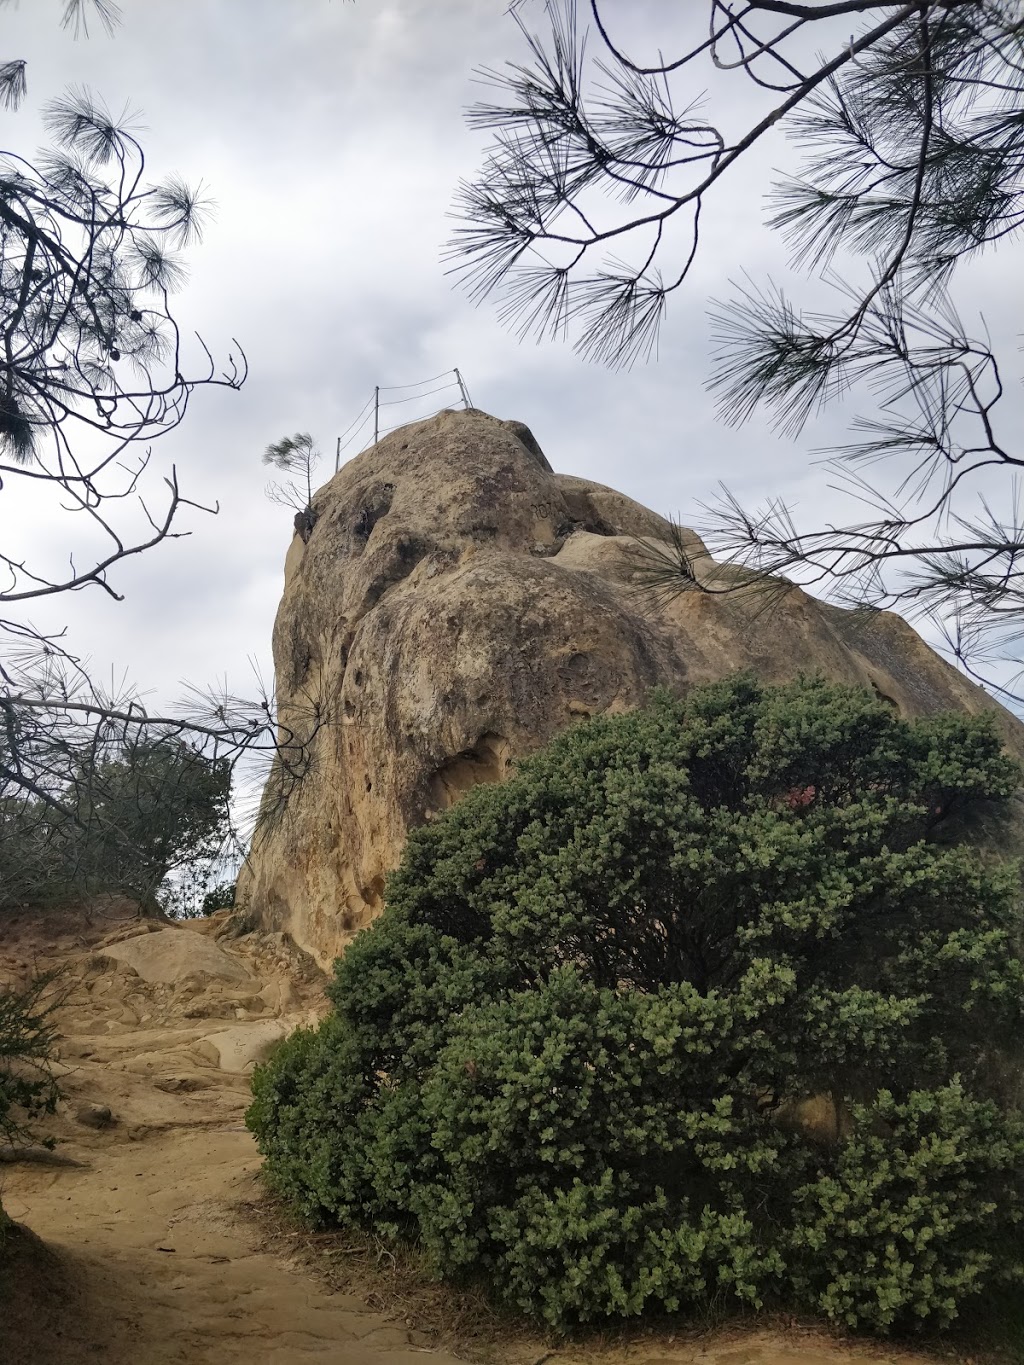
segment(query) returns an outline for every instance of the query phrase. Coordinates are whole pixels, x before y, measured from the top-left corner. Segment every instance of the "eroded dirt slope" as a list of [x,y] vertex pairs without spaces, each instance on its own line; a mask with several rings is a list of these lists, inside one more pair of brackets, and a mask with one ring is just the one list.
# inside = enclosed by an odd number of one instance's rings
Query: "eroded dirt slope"
[[[38,1160],[0,1165],[0,1191],[6,1210],[43,1241],[18,1233],[14,1270],[0,1271],[0,1361],[5,1365],[73,1365],[100,1360],[106,1365],[298,1365],[313,1360],[349,1365],[416,1365],[428,1353],[441,1365],[456,1360],[410,1319],[373,1310],[355,1294],[329,1292],[304,1259],[268,1249],[246,1207],[261,1197],[256,1149],[243,1124],[251,1065],[280,1035],[324,1010],[323,976],[281,936],[247,932],[227,913],[182,925],[121,919],[110,909],[109,917],[5,920],[0,953],[0,981],[24,981],[32,971],[62,966],[61,1066],[66,1102],[48,1130],[60,1141],[55,1153],[37,1152]],[[850,1365],[872,1359],[913,1361],[888,1351],[850,1349],[801,1333],[728,1333],[672,1345],[663,1338],[604,1349],[554,1348],[522,1336],[488,1353],[513,1365],[534,1365],[554,1354],[563,1365],[719,1365]]]
[[161,1365],[165,1362],[284,1365],[309,1360],[410,1362],[417,1342],[410,1330],[371,1312],[358,1300],[326,1293],[279,1257],[259,1252],[255,1230],[238,1212],[238,1205],[257,1196],[258,1157],[243,1124],[251,1063],[277,1036],[314,1017],[323,1006],[322,979],[316,969],[272,935],[216,941],[231,926],[221,917],[184,926],[82,920],[72,932],[54,933],[54,924],[15,923],[0,950],[0,973],[15,981],[33,969],[64,965],[66,1000],[60,1011],[62,1085],[68,1098],[49,1130],[60,1139],[54,1160],[0,1166],[3,1200],[7,1212],[42,1238],[46,1248],[27,1249],[37,1287],[16,1281],[0,1311],[0,1358],[7,1365],[104,1359],[107,1365]]

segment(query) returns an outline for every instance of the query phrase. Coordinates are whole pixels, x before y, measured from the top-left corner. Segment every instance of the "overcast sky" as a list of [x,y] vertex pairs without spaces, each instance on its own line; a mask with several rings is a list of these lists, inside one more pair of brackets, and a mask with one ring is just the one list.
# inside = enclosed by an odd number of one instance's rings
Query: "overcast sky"
[[[111,38],[99,29],[77,41],[58,27],[62,0],[23,0],[0,11],[0,59],[27,58],[30,96],[20,112],[2,113],[8,148],[29,155],[42,138],[37,116],[44,101],[72,85],[90,87],[114,109],[137,108],[150,170],[203,182],[218,208],[201,247],[189,252],[190,280],[174,309],[185,332],[196,328],[221,359],[237,337],[248,355],[251,376],[241,392],[199,391],[181,429],[155,445],[150,494],[156,499],[161,473],[175,462],[186,495],[221,507],[218,517],[186,512],[181,525],[193,532],[115,570],[122,603],[85,591],[32,613],[41,626],[63,621],[100,676],[129,674],[153,700],[174,698],[183,680],[201,684],[225,678],[236,692],[250,691],[249,658],[270,674],[270,637],[291,530],[291,515],[267,501],[260,455],[267,443],[299,429],[313,432],[332,468],[335,442],[377,385],[404,385],[459,365],[477,407],[530,425],[555,468],[608,483],[658,510],[691,522],[723,478],[750,503],[778,494],[794,500],[809,517],[822,513],[830,496],[807,453],[839,428],[810,431],[797,443],[775,437],[760,423],[735,430],[716,424],[708,393],[708,298],[728,293],[729,280],[783,267],[783,247],[761,225],[770,168],[789,157],[783,142],[770,142],[708,206],[702,251],[688,289],[672,299],[657,361],[615,374],[577,359],[564,344],[522,344],[500,327],[491,306],[474,307],[446,280],[440,260],[454,187],[477,166],[484,138],[464,127],[463,107],[480,93],[473,69],[523,55],[504,0],[122,0],[123,22]],[[667,43],[664,1],[609,0],[608,14],[632,49],[652,54]],[[68,553],[67,515],[31,519],[31,532],[59,559]],[[995,274],[977,274],[977,299],[997,315],[1013,306]],[[0,535],[25,534],[26,511],[6,489],[0,504]],[[706,4],[688,0],[672,8],[678,27],[706,22]],[[746,95],[733,94],[732,113],[742,117]],[[523,11],[541,25],[539,0]]]

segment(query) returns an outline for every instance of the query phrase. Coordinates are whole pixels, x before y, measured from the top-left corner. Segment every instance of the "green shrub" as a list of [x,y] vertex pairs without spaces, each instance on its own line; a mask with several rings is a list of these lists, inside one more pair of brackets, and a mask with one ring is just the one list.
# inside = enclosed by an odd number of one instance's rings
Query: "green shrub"
[[58,1035],[52,1016],[61,998],[52,989],[60,973],[48,972],[36,976],[22,989],[0,985],[0,1143],[10,1146],[35,1140],[34,1121],[55,1112],[61,1093],[51,1066]]
[[[1013,1082],[1022,1039],[1022,920],[1018,871],[957,843],[957,830],[977,806],[1003,804],[1020,780],[987,719],[942,717],[907,724],[871,694],[810,680],[770,689],[745,676],[569,730],[503,785],[473,789],[453,810],[410,836],[401,865],[388,881],[385,912],[337,964],[332,1015],[316,1030],[296,1034],[256,1076],[249,1118],[273,1185],[312,1218],[366,1225],[419,1244],[441,1275],[483,1277],[501,1299],[560,1328],[613,1315],[683,1310],[711,1300],[817,1311],[856,1327],[949,1322],[964,1301],[1017,1272],[1007,1249],[1024,1210],[1024,1140]],[[840,1121],[840,1139],[799,1121],[801,1102],[828,1096]]]
[[[51,1065],[57,1034],[52,1016],[59,999],[50,990],[58,974],[50,972],[36,977],[22,990],[0,985],[0,1145],[11,1146],[32,1141],[36,1136],[34,1122],[45,1115],[54,1113],[61,1095]],[[3,1249],[10,1220],[0,1202],[0,1253]]]
[[234,907],[236,892],[236,881],[232,879],[215,883],[204,895],[201,904],[201,914],[205,916],[211,915],[222,909]]

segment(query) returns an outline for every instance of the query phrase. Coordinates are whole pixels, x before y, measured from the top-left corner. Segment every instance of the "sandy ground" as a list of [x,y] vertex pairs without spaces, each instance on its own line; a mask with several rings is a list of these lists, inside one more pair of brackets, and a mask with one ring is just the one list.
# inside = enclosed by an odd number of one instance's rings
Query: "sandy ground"
[[[101,1360],[106,1365],[236,1365],[296,1365],[312,1360],[354,1365],[418,1365],[426,1353],[441,1365],[457,1359],[409,1320],[373,1310],[357,1295],[331,1292],[303,1258],[282,1255],[243,1210],[261,1197],[257,1152],[243,1124],[250,1061],[280,1032],[315,1018],[324,1007],[321,976],[279,936],[236,934],[227,914],[177,927],[120,922],[111,909],[107,917],[67,924],[14,920],[0,945],[0,980],[23,980],[31,970],[63,964],[61,1071],[66,1100],[49,1129],[60,1141],[54,1157],[0,1166],[0,1192],[7,1213],[42,1240],[18,1234],[14,1269],[0,1275],[0,1361],[5,1365],[70,1365]],[[663,1340],[592,1352],[538,1346],[528,1365],[556,1356],[560,1365],[599,1360],[605,1365],[849,1365],[870,1360],[911,1362],[919,1357],[836,1345],[802,1333],[710,1336],[670,1349]],[[525,1361],[522,1338],[509,1358]]]

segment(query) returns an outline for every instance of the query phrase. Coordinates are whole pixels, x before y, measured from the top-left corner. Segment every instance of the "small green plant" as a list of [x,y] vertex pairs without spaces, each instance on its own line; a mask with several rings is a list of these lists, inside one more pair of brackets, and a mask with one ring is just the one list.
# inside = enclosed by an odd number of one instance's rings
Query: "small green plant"
[[53,988],[59,973],[47,972],[36,976],[24,989],[0,988],[0,1141],[11,1145],[32,1140],[35,1136],[34,1121],[55,1111],[61,1093],[50,1064],[58,1035],[53,1016],[60,998]]
[[[0,1144],[7,1146],[22,1145],[37,1140],[36,1121],[55,1112],[61,1093],[51,1064],[58,1035],[53,1015],[60,1002],[60,992],[54,990],[60,971],[52,971],[35,976],[23,989],[0,987]],[[0,1248],[10,1221],[0,1204]],[[53,1147],[53,1139],[43,1138],[43,1146]]]
[[[1018,872],[958,840],[974,810],[1003,805],[1020,782],[989,719],[942,716],[907,723],[872,694],[808,679],[773,689],[744,676],[567,731],[503,785],[476,788],[443,817],[413,833],[386,890],[386,911],[336,966],[332,1014],[316,1029],[297,1032],[256,1075],[249,1117],[272,1185],[311,1218],[360,1225],[419,1245],[441,1276],[483,1280],[501,1300],[560,1329],[607,1318],[720,1304],[777,1305],[876,1330],[950,1322],[964,1304],[1019,1275],[1012,1238],[1024,1215],[1024,1135],[1014,1078],[1023,1040],[1024,938]],[[805,1121],[806,1104],[828,1102],[832,1131]]]
[[[36,1120],[55,1112],[61,1093],[52,1068],[52,1060],[58,1034],[52,1017],[61,997],[52,989],[60,973],[48,972],[36,977],[23,989],[0,987],[0,1144],[8,1146],[22,1145],[37,1140]],[[6,1217],[0,1205],[0,1243]],[[45,1146],[54,1146],[52,1139],[42,1139]]]

